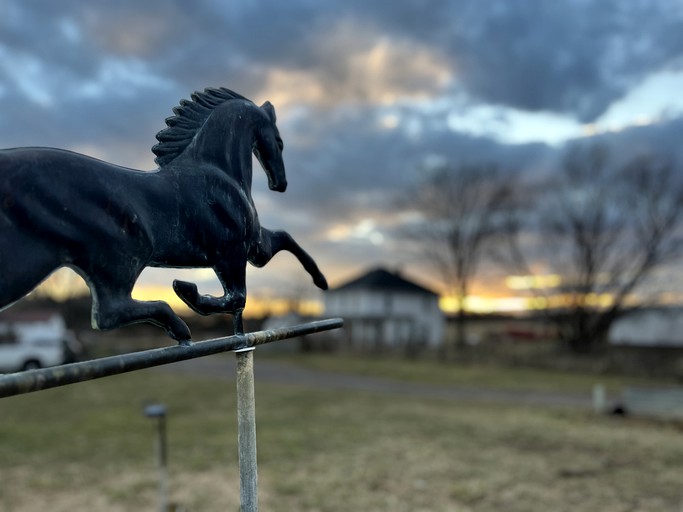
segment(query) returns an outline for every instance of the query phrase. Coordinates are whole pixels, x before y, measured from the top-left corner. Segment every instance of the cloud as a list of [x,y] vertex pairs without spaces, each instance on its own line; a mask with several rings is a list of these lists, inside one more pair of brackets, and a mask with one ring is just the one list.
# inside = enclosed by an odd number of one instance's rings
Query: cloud
[[618,131],[602,133],[589,138],[572,142],[597,143],[606,145],[618,160],[625,160],[642,155],[660,156],[671,160],[683,169],[683,146],[681,146],[681,135],[683,131],[683,114],[681,116],[638,126],[632,126]]
[[174,83],[181,92],[210,85],[226,85],[254,96],[274,95],[283,106],[293,102],[333,105],[340,101],[385,102],[404,97],[437,97],[464,93],[473,101],[496,104],[526,111],[550,111],[572,116],[584,123],[595,120],[616,100],[651,73],[683,66],[683,8],[674,0],[658,2],[621,1],[529,0],[518,2],[494,1],[484,5],[474,0],[433,0],[419,3],[378,1],[338,0],[322,3],[309,0],[292,0],[286,3],[267,0],[227,4],[215,1],[181,2],[89,2],[87,6],[75,1],[23,3],[9,0],[3,3],[1,45],[18,60],[33,61],[58,77],[62,89],[79,80],[92,80],[101,70],[102,59],[144,61],[150,73]]
[[448,57],[460,84],[472,98],[529,111],[547,110],[571,115],[583,122],[593,121],[611,104],[652,72],[683,66],[683,32],[679,29],[683,18],[683,8],[678,1],[648,2],[612,0],[588,1],[560,0],[549,2],[542,0],[527,0],[513,3],[502,0],[487,3],[486,7],[474,0],[444,2],[436,1],[418,4],[423,17],[413,10],[376,7],[373,14],[393,33],[410,35],[421,43],[436,47]]
[[[335,28],[343,33],[334,45],[328,40],[320,50],[320,64],[306,69],[274,67],[265,74],[265,85],[260,94],[272,99],[274,103],[286,107],[291,104],[303,103],[320,107],[334,108],[342,104],[391,104],[403,98],[418,98],[431,97],[444,90],[451,78],[450,73],[440,57],[429,49],[405,42],[382,39],[374,40],[370,39],[362,46],[354,50],[344,46],[343,40],[351,40],[359,35],[349,27],[343,24]],[[340,51],[341,47],[345,50],[344,55]]]

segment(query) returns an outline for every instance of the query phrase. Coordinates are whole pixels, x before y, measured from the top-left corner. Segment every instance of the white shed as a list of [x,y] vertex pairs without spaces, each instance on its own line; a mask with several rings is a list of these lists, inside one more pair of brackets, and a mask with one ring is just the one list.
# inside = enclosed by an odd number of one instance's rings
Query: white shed
[[679,307],[660,307],[658,308],[651,308],[634,311],[617,320],[610,329],[609,342],[613,345],[648,347],[683,347],[683,309]]
[[345,319],[345,329],[353,346],[361,348],[420,346],[437,346],[443,342],[445,319],[439,307],[439,298],[436,293],[416,283],[403,278],[399,273],[378,268],[329,291],[325,296],[325,316],[339,316]]

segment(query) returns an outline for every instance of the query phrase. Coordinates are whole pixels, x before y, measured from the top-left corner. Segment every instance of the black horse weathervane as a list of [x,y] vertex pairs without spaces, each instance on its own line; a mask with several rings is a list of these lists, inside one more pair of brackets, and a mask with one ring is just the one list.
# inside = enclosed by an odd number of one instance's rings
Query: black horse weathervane
[[270,190],[284,192],[287,185],[282,155],[283,143],[276,125],[275,109],[268,101],[260,106],[227,88],[209,89],[196,93],[173,109],[175,115],[165,120],[168,127],[157,134],[158,143],[153,149],[158,170],[144,171],[125,168],[70,151],[35,147],[0,150],[0,309],[5,309],[26,295],[60,266],[70,267],[83,277],[93,294],[92,320],[94,326],[104,331],[137,322],[150,322],[165,329],[168,335],[181,343],[190,341],[190,330],[165,301],[135,301],[130,294],[142,270],[148,266],[176,268],[212,268],[223,286],[223,296],[200,295],[194,283],[176,280],[173,285],[176,294],[198,314],[231,313],[235,318],[236,329],[241,330],[241,317],[246,301],[245,265],[264,266],[279,250],[289,251],[297,258],[319,288],[327,289],[327,281],[312,258],[284,231],[272,231],[261,227],[251,195],[253,152],[266,173]]

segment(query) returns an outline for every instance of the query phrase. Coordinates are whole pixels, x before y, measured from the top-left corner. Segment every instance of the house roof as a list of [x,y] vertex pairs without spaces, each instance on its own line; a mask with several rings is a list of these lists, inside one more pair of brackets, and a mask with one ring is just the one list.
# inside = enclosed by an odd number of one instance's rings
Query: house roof
[[436,296],[437,294],[426,288],[411,281],[405,279],[397,272],[391,272],[383,268],[378,268],[361,276],[343,284],[334,289],[333,291],[360,290],[386,291],[423,294]]

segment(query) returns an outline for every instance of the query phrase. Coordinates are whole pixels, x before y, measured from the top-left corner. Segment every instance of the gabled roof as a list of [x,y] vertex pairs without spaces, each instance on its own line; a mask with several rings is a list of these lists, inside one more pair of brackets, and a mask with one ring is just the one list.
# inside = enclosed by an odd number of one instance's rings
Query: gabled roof
[[331,291],[362,290],[385,291],[408,293],[415,293],[436,296],[437,294],[426,288],[411,281],[406,280],[398,273],[394,273],[382,268],[378,268],[339,286]]

